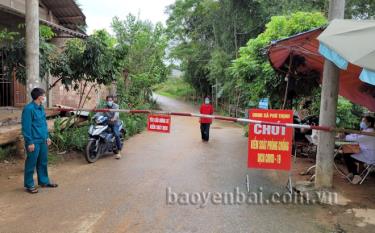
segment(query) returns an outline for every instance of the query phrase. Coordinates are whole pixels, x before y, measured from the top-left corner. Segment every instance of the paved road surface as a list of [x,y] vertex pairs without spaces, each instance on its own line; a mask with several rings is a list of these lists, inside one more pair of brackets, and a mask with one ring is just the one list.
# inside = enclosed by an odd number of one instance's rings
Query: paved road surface
[[[285,173],[250,171],[246,168],[247,140],[243,135],[242,129],[234,124],[217,122],[213,124],[211,132],[212,140],[208,143],[202,143],[200,138],[198,118],[172,117],[172,133],[162,134],[144,132],[128,140],[122,153],[124,157],[118,161],[109,156],[101,159],[95,164],[88,165],[83,159],[66,163],[50,169],[51,177],[59,183],[59,189],[44,189],[37,195],[26,194],[22,189],[22,177],[9,181],[0,192],[0,232],[173,232],[299,232],[328,232],[327,228],[333,228],[322,221],[326,213],[320,206],[284,205],[226,205],[209,202],[206,206],[167,204],[167,188],[176,193],[213,192],[233,192],[236,187],[245,192],[245,175],[249,174],[253,192],[259,187],[263,187],[263,195],[267,196],[270,192],[283,191],[287,177]],[[159,96],[158,100],[163,110],[186,111],[196,111],[193,107],[182,102]],[[185,199],[178,199],[183,204]]]

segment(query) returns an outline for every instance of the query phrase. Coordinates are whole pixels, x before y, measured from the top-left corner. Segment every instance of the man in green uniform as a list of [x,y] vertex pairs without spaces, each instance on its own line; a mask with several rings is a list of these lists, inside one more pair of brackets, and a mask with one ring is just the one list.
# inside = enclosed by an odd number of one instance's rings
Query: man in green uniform
[[25,145],[27,153],[27,157],[25,162],[24,177],[24,186],[29,193],[37,193],[38,191],[34,184],[33,175],[36,167],[38,177],[38,183],[41,187],[52,188],[56,188],[57,184],[50,183],[48,175],[47,164],[48,166],[48,146],[52,143],[48,136],[48,128],[44,108],[42,104],[46,101],[45,91],[40,88],[34,88],[31,92],[31,94],[33,101],[25,106],[22,113],[22,133],[25,141]]

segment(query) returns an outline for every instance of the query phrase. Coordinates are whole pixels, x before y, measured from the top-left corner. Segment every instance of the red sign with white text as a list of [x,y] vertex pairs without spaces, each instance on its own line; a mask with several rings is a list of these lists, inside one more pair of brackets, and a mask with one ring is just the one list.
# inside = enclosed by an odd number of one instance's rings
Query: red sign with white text
[[171,117],[168,115],[148,115],[148,131],[158,132],[163,133],[170,133],[171,121]]
[[[291,167],[291,159],[293,128],[289,127],[249,123],[248,152],[248,167],[251,168],[265,169],[284,170],[290,171]],[[277,123],[293,123],[293,110],[273,110],[251,109],[249,112],[249,118],[252,120]]]

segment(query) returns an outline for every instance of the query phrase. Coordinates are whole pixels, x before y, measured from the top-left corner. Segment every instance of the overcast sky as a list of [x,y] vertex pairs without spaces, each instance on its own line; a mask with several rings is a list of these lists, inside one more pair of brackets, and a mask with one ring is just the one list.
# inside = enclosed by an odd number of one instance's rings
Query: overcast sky
[[149,20],[154,23],[159,22],[165,23],[167,16],[164,12],[166,7],[174,2],[176,0],[78,0],[79,4],[80,4],[83,11],[86,16],[86,21],[88,25],[88,33],[91,34],[93,30],[98,29],[102,29],[104,28],[110,30],[110,25],[113,17],[117,16],[123,19],[130,13],[137,16],[140,15],[141,20]]

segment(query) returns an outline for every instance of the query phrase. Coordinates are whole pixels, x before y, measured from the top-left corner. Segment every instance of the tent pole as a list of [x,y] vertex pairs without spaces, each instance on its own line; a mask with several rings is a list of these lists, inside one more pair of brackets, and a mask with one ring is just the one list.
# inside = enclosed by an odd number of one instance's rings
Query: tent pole
[[289,73],[285,76],[287,84],[286,85],[285,91],[283,104],[282,109],[285,109],[286,108],[286,104],[288,96],[289,85],[290,79]]
[[282,109],[285,109],[286,108],[286,104],[287,100],[289,87],[290,77],[291,71],[292,59],[293,53],[291,52],[289,56],[290,56],[289,59],[289,63],[288,72],[285,77],[287,82],[286,87],[284,98],[284,100],[283,104]]
[[[339,86],[339,68],[332,62],[326,59],[325,61],[323,74],[320,113],[319,123],[321,126],[332,127],[336,127],[336,119],[337,105]],[[335,136],[333,132],[327,132],[319,131],[319,140],[317,152],[316,169],[315,188],[319,189],[324,188],[331,188],[333,184],[333,171]],[[329,21],[336,19],[343,19],[345,10],[345,0],[330,0],[329,5]]]

